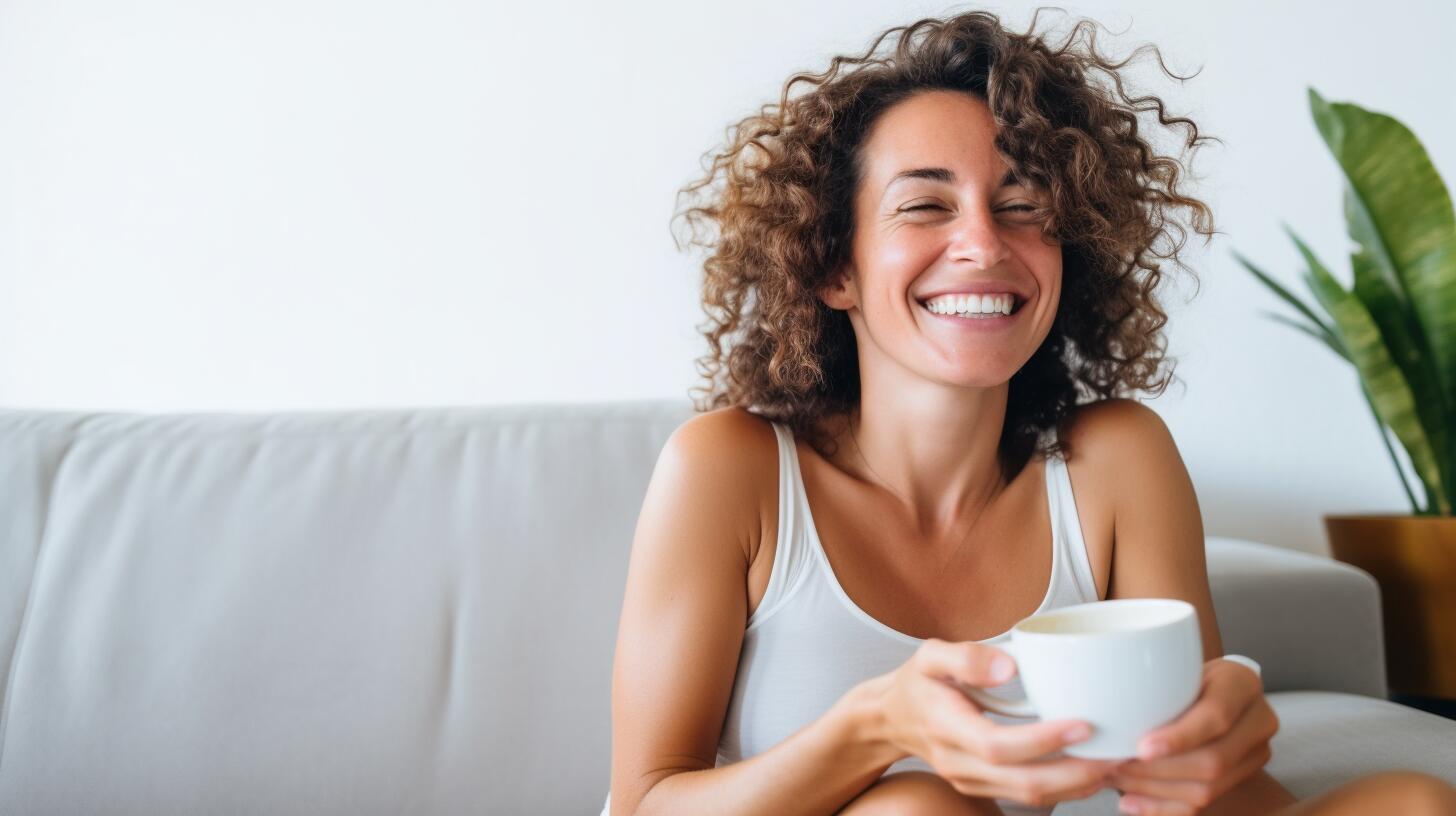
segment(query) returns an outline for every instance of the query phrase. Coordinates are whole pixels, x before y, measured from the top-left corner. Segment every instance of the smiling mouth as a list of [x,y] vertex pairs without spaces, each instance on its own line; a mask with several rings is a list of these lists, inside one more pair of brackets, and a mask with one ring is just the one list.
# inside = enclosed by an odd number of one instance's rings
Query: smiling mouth
[[946,317],[966,319],[988,319],[1005,318],[1017,315],[1027,302],[1018,296],[1013,296],[1013,301],[1010,313],[1006,314],[998,311],[988,312],[937,312],[930,309],[927,301],[916,301],[921,308],[936,317]]

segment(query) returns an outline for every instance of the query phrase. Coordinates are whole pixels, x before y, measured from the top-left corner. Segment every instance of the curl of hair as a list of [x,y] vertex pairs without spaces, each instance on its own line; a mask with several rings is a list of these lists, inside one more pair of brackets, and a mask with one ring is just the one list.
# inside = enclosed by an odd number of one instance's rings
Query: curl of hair
[[[1044,233],[1063,244],[1062,295],[1053,327],[1043,344],[1012,378],[997,459],[1007,481],[1021,471],[1049,428],[1059,425],[1080,401],[1145,392],[1161,393],[1172,377],[1172,362],[1164,373],[1166,316],[1154,295],[1166,260],[1185,270],[1178,257],[1188,233],[1168,212],[1189,209],[1194,230],[1210,239],[1215,232],[1209,207],[1179,191],[1180,161],[1159,154],[1139,132],[1139,114],[1155,110],[1159,125],[1185,125],[1188,149],[1210,140],[1187,118],[1169,115],[1157,96],[1129,97],[1118,71],[1150,46],[1140,47],[1120,63],[1098,54],[1095,22],[1081,19],[1056,49],[1035,33],[1038,10],[1025,34],[1006,30],[995,15],[981,11],[919,21],[882,32],[862,56],[835,56],[822,73],[797,73],[784,84],[780,99],[729,127],[725,146],[704,155],[705,176],[678,191],[688,204],[674,213],[691,227],[688,244],[707,248],[701,302],[709,321],[697,327],[711,348],[696,364],[707,384],[694,388],[696,411],[735,406],[785,424],[826,456],[831,441],[820,420],[855,408],[860,390],[856,340],[846,312],[829,308],[817,296],[847,260],[853,231],[852,199],[860,179],[864,138],[879,114],[918,91],[949,88],[974,94],[988,105],[997,127],[995,147],[1018,180],[1046,190],[1048,202],[1039,212]],[[1041,450],[1049,455],[1067,448],[1060,434]]]

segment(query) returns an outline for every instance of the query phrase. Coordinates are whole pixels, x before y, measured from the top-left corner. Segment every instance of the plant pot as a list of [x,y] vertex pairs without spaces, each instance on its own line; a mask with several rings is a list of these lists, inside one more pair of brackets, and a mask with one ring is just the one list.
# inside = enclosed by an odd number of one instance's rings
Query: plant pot
[[1393,693],[1456,699],[1456,517],[1397,515],[1326,515],[1324,519],[1333,557],[1371,573],[1380,586],[1388,684]]

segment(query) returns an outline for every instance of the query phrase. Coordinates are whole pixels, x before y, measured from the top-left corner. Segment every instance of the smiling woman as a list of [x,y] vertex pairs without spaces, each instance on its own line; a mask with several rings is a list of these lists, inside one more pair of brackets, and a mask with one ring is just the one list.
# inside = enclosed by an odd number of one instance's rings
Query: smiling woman
[[[1208,207],[1179,189],[1180,161],[1157,154],[1138,125],[1141,113],[1187,129],[1189,149],[1203,141],[1191,120],[1168,116],[1156,97],[1128,97],[1116,63],[1097,53],[1083,23],[1060,46],[1004,29],[994,15],[976,12],[890,29],[862,56],[833,58],[827,71],[791,77],[778,101],[739,123],[679,212],[708,253],[704,278],[706,399],[661,450],[634,537],[614,663],[612,786],[603,813],[1048,814],[1056,803],[1117,789],[1127,813],[1265,815],[1295,802],[1264,770],[1279,723],[1253,667],[1224,658],[1208,582],[1198,501],[1172,436],[1155,412],[1124,395],[1163,389],[1164,313],[1153,295],[1186,238],[1180,214],[1204,237],[1214,234]],[[1016,723],[977,707],[958,685],[1022,691],[1002,644],[1017,621],[1052,608],[1137,596],[1181,599],[1196,608],[1204,659],[1199,696],[1179,717],[1142,736],[1138,759],[1121,762],[1059,755],[1093,733],[1081,719]],[[1443,812],[1451,787],[1428,776],[1377,776],[1302,806],[1298,813]]]
[[[1177,257],[1186,237],[1181,211],[1198,234],[1213,235],[1212,212],[1178,187],[1183,164],[1152,149],[1141,117],[1152,112],[1160,125],[1182,127],[1190,150],[1209,140],[1188,118],[1168,115],[1156,96],[1128,97],[1116,62],[1096,52],[1093,22],[1083,21],[1057,46],[1032,33],[1010,33],[989,13],[970,13],[946,20],[926,20],[882,33],[864,55],[835,57],[824,72],[796,74],[785,85],[779,101],[734,125],[728,144],[712,155],[708,175],[682,190],[687,242],[712,249],[704,266],[703,303],[711,318],[704,331],[712,351],[698,365],[707,379],[702,407],[755,406],[827,455],[835,442],[823,431],[824,418],[849,411],[860,398],[853,314],[814,296],[845,274],[858,230],[893,218],[922,230],[953,223],[970,209],[968,200],[947,201],[943,193],[974,182],[978,203],[1019,246],[1043,237],[1063,267],[1062,308],[1043,312],[1056,318],[1045,340],[1010,380],[1002,468],[1007,477],[1023,465],[1043,432],[1068,414],[1082,397],[1148,391],[1159,394],[1172,376],[1162,374],[1164,313],[1155,298],[1166,261],[1183,268]],[[980,150],[972,173],[995,173],[972,179],[941,163],[896,165],[873,184],[866,184],[868,134],[885,110],[929,90],[942,90],[972,107]],[[980,282],[962,274],[926,282],[920,298],[937,291],[981,292]],[[956,123],[926,123],[901,138],[956,138]],[[857,225],[855,204],[890,207]],[[892,145],[901,161],[916,157],[911,145]]]

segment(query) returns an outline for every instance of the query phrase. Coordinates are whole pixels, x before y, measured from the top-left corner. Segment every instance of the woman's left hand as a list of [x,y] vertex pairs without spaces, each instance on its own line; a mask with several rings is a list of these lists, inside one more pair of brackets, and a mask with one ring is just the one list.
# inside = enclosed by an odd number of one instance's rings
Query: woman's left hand
[[1109,784],[1125,794],[1119,799],[1122,812],[1158,816],[1188,816],[1199,811],[1263,767],[1271,757],[1269,741],[1279,728],[1279,719],[1264,697],[1260,675],[1242,664],[1219,658],[1205,662],[1199,699],[1174,721],[1151,731],[1140,741],[1137,758],[1117,767],[1108,778]]

